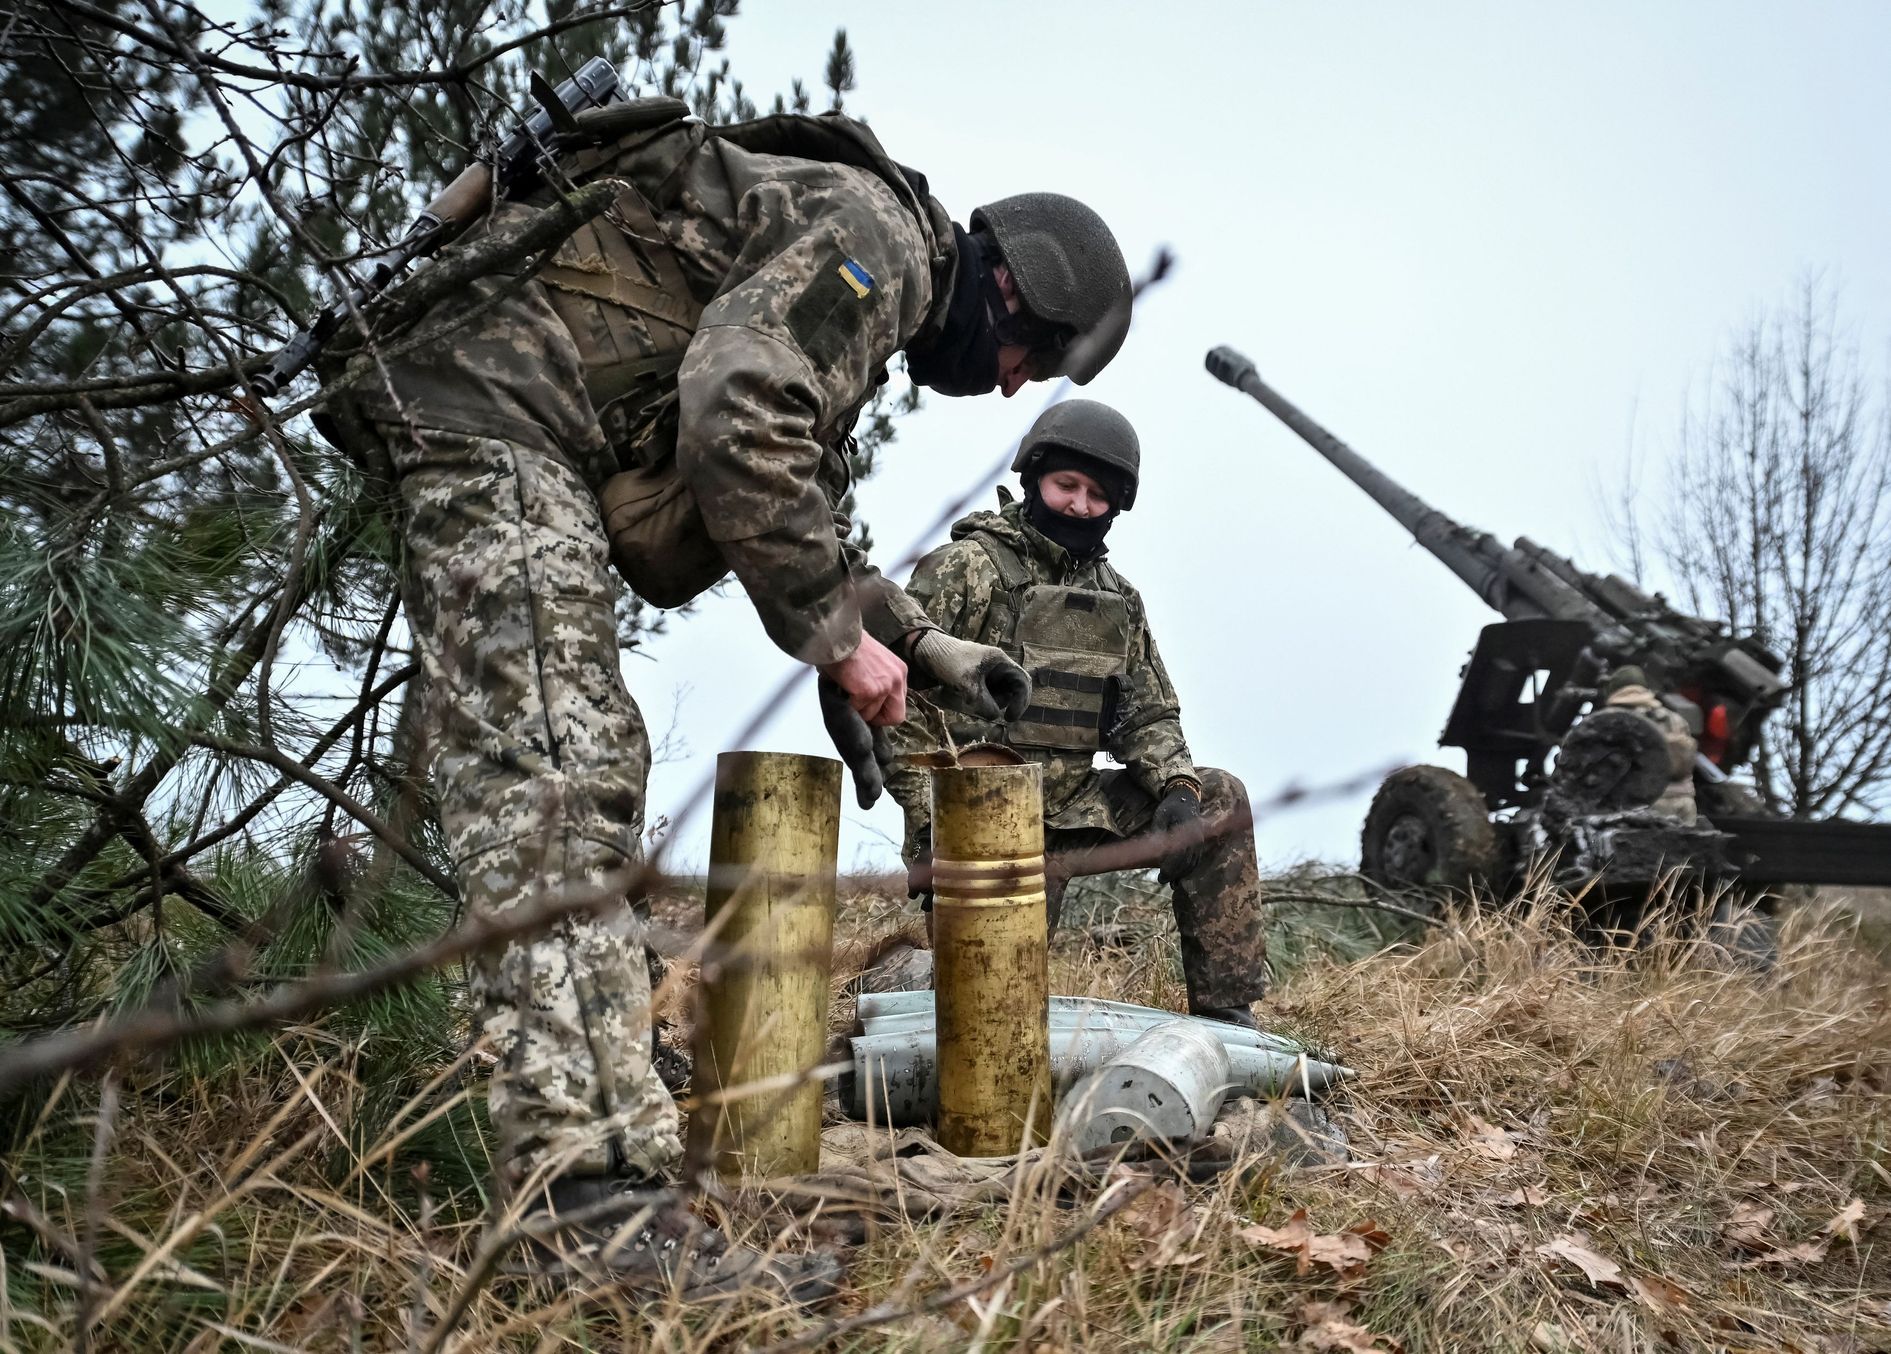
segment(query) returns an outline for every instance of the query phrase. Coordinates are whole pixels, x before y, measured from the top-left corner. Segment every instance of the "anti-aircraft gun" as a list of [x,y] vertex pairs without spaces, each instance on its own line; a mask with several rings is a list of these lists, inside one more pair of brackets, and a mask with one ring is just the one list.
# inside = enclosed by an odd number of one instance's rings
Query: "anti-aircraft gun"
[[[1209,372],[1262,404],[1399,522],[1426,549],[1504,618],[1481,631],[1439,744],[1464,750],[1466,776],[1435,766],[1406,767],[1387,778],[1374,798],[1362,838],[1362,872],[1388,886],[1484,884],[1502,889],[1536,859],[1554,859],[1564,877],[1602,876],[1627,884],[1646,883],[1675,868],[1759,883],[1891,883],[1891,825],[1780,820],[1766,815],[1753,793],[1729,777],[1751,758],[1763,723],[1789,692],[1780,660],[1755,637],[1733,634],[1721,623],[1687,614],[1617,575],[1591,573],[1524,536],[1509,545],[1450,518],[1398,484],[1265,383],[1250,360],[1227,346],[1207,354]],[[1694,779],[1701,821],[1684,825],[1649,811],[1671,775],[1667,744],[1649,720],[1597,706],[1601,681],[1629,664],[1641,668],[1665,704],[1687,715],[1699,748]]]

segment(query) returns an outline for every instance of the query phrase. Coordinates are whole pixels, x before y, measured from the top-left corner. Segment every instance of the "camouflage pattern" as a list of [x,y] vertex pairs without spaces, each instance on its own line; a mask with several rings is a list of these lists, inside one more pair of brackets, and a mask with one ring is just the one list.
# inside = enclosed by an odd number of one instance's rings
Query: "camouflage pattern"
[[[889,358],[930,318],[941,211],[910,213],[880,178],[863,170],[749,152],[705,138],[699,126],[644,142],[618,159],[594,155],[576,176],[619,175],[628,187],[617,211],[562,246],[546,274],[481,277],[419,319],[410,352],[358,354],[348,365],[341,426],[373,440],[357,449],[395,474],[404,510],[407,618],[429,679],[440,813],[469,913],[491,917],[571,892],[618,888],[638,854],[649,754],[646,730],[621,676],[612,611],[618,593],[596,495],[608,476],[670,457],[700,506],[702,528],[743,584],[773,642],[808,664],[846,657],[866,626],[888,644],[927,624],[919,606],[845,545],[846,437]],[[627,906],[509,947],[477,964],[471,983],[500,1058],[490,1093],[503,1173],[513,1181],[536,1169],[662,1173],[679,1157],[676,1109],[650,1065],[650,993],[638,922]],[[532,205],[501,206],[474,234],[513,229]],[[597,299],[617,285],[636,305]],[[580,274],[583,291],[547,282]]]
[[1662,734],[1668,748],[1670,781],[1652,807],[1655,812],[1683,823],[1693,823],[1698,817],[1694,781],[1694,765],[1698,746],[1685,718],[1662,703],[1652,690],[1642,685],[1629,684],[1609,693],[1604,703],[1606,707],[1630,710],[1651,721]]
[[[1195,766],[1183,734],[1177,698],[1150,632],[1141,596],[1102,559],[1080,563],[1024,521],[1021,506],[1000,490],[1000,511],[973,513],[953,526],[951,543],[924,557],[907,587],[931,620],[956,637],[997,645],[1022,658],[1010,630],[1004,579],[978,536],[994,536],[1026,562],[1036,583],[1121,594],[1128,612],[1129,656],[1115,723],[1106,733],[1102,748],[1124,765],[1099,771],[1088,751],[1018,746],[1018,751],[1043,767],[1047,852],[1056,857],[1148,832],[1165,786],[1179,777],[1200,783],[1205,819],[1246,810],[1247,796],[1239,780],[1225,772]],[[1195,1008],[1244,1005],[1265,994],[1265,951],[1258,865],[1251,828],[1209,841],[1198,868],[1173,884],[1174,904],[1191,1004]],[[930,779],[922,763],[944,746],[1008,741],[1006,726],[970,715],[946,697],[917,692],[908,721],[892,733],[896,762],[887,786],[906,812],[906,857],[914,860],[930,843]],[[1050,885],[1053,926],[1061,903],[1062,883]]]
[[[1247,826],[1209,838],[1195,869],[1172,881],[1171,893],[1191,1011],[1245,1006],[1264,997],[1266,988],[1266,950],[1258,863],[1252,827]],[[1097,795],[1111,803],[1121,832],[1086,829],[1067,831],[1046,829],[1047,895],[1050,927],[1056,929],[1068,880],[1082,873],[1085,852],[1151,829],[1156,804],[1125,770],[1106,769],[1093,772]],[[1232,815],[1244,822],[1251,812],[1245,785],[1230,772],[1201,766],[1199,773],[1204,822],[1211,824]]]
[[[747,592],[769,636],[783,651],[810,665],[836,661],[856,648],[864,621],[886,643],[924,624],[916,606],[843,541],[850,525],[838,508],[852,484],[845,446],[859,412],[884,377],[884,363],[931,318],[935,234],[946,221],[937,204],[922,222],[869,170],[761,154],[711,139],[677,164],[673,135],[597,166],[589,176],[618,175],[630,190],[675,178],[673,209],[656,211],[655,224],[701,311],[694,333],[658,316],[524,276],[480,279],[419,323],[445,332],[404,355],[354,363],[352,401],[377,422],[506,439],[569,458],[593,494],[610,473],[672,458],[701,511],[702,526]],[[664,247],[638,247],[608,214],[561,245],[549,262],[565,274],[590,274],[606,292],[613,269],[627,274]],[[503,205],[475,230],[482,234],[514,227],[533,206]],[[648,288],[652,269],[629,280]]]
[[[400,484],[408,550],[404,600],[427,681],[430,722],[438,732],[435,787],[465,906],[472,917],[495,916],[573,891],[620,890],[637,855],[650,753],[645,727],[619,669],[613,615],[616,585],[605,564],[601,524],[578,471],[565,458],[503,440],[431,431],[386,439]],[[571,919],[539,937],[482,956],[471,969],[471,987],[499,1059],[489,1097],[504,1170],[519,1176],[539,1164],[659,1174],[680,1155],[677,1110],[651,1065],[650,991],[639,920],[624,906],[595,919]]]

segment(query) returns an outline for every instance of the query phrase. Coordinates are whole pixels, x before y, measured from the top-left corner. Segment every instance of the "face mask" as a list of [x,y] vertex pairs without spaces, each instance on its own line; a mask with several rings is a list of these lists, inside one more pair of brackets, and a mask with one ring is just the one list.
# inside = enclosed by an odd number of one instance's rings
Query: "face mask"
[[992,272],[980,241],[954,225],[959,260],[944,323],[928,342],[907,347],[905,368],[913,381],[947,397],[982,395],[997,387],[999,343],[992,327],[986,284]]
[[1102,516],[1089,518],[1073,518],[1049,509],[1042,500],[1035,481],[1026,489],[1024,516],[1031,526],[1080,561],[1101,552],[1105,538],[1117,514],[1113,511]]

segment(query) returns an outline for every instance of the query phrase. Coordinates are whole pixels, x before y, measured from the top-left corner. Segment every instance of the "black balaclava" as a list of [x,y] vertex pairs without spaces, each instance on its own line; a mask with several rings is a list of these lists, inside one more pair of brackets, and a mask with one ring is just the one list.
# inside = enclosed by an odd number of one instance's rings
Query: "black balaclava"
[[[1024,516],[1031,526],[1082,562],[1102,553],[1107,533],[1119,513],[1126,487],[1122,472],[1069,448],[1053,446],[1048,448],[1031,469],[1030,477],[1024,486]],[[1054,511],[1045,504],[1040,493],[1040,482],[1043,475],[1074,467],[1096,479],[1111,501],[1111,510],[1102,516],[1080,519]]]
[[996,288],[984,235],[970,235],[954,223],[958,259],[943,326],[923,346],[917,341],[906,349],[907,375],[915,382],[948,397],[986,394],[998,386],[999,341],[993,327],[990,295]]

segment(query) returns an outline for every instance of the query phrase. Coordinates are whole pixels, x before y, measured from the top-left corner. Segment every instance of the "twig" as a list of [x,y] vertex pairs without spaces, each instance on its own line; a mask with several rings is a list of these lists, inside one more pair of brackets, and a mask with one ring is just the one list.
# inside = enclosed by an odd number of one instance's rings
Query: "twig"
[[400,953],[366,969],[281,984],[257,1002],[225,1002],[193,1013],[146,1008],[104,1024],[17,1043],[0,1052],[0,1097],[32,1078],[122,1055],[151,1052],[200,1035],[231,1033],[291,1021],[333,1006],[383,992],[426,970],[541,932],[561,919],[605,912],[646,895],[655,871],[640,867],[623,890],[606,885],[509,911],[499,917],[477,918],[425,945]]
[[649,0],[567,16],[524,35],[484,50],[475,60],[453,63],[442,71],[394,72],[365,75],[325,76],[245,64],[218,57],[129,22],[115,14],[79,0],[48,0],[49,5],[134,39],[161,55],[199,64],[224,75],[317,91],[380,88],[408,88],[433,84],[460,85],[485,66],[523,46],[585,24],[625,18],[668,4],[671,0]]
[[192,735],[191,741],[197,745],[227,754],[262,762],[334,803],[384,842],[418,873],[431,882],[448,897],[458,899],[458,886],[371,810],[331,783],[279,750],[238,743],[205,733]]

